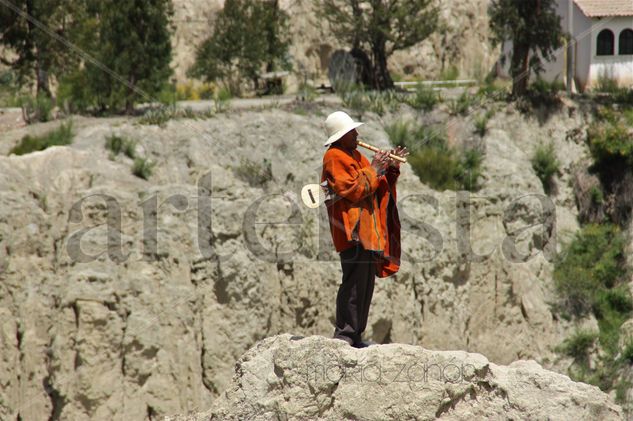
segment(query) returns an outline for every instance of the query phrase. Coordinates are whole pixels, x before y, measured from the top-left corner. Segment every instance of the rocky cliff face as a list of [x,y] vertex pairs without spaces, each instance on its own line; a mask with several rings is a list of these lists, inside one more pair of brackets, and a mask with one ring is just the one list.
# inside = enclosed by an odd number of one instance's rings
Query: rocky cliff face
[[379,345],[363,349],[355,349],[338,340],[317,336],[303,337],[285,334],[267,338],[256,344],[236,362],[234,379],[230,387],[207,413],[170,418],[174,421],[302,419],[329,420],[352,419],[372,420],[395,419],[420,420],[532,419],[567,420],[573,419],[610,420],[623,419],[621,409],[596,387],[571,381],[568,377],[545,370],[534,361],[517,361],[505,367],[493,364],[480,354],[471,354],[461,351],[431,351],[420,347],[399,344]]
[[[220,114],[212,118],[170,120],[164,127],[141,125],[134,119],[76,119],[74,144],[21,156],[0,156],[0,419],[151,419],[157,416],[207,409],[230,384],[235,361],[258,340],[280,333],[332,336],[340,263],[332,250],[325,209],[306,210],[297,198],[303,184],[319,181],[324,117],[336,108],[328,105],[296,110],[271,107]],[[552,347],[560,344],[569,329],[566,321],[557,320],[550,311],[552,266],[546,244],[577,229],[569,169],[586,155],[585,147],[566,134],[584,124],[583,114],[569,108],[542,121],[522,116],[511,106],[496,104],[499,109],[491,121],[489,134],[479,141],[473,133],[473,117],[449,117],[442,107],[425,118],[448,123],[449,141],[478,141],[486,151],[483,188],[476,194],[434,191],[420,182],[407,165],[403,167],[398,187],[403,231],[403,265],[397,276],[377,280],[366,336],[380,343],[402,343],[440,350],[458,349],[481,353],[497,365],[528,357],[564,372],[565,362],[555,363]],[[554,141],[563,167],[558,193],[548,202],[528,160],[539,141]],[[136,153],[157,163],[148,181],[132,175],[129,157],[110,158],[103,142],[111,133],[137,140]],[[368,143],[388,147],[383,125],[402,116],[367,114],[361,133]],[[26,133],[44,132],[58,124],[54,122],[7,131],[0,136],[0,152],[4,154]],[[498,404],[501,395],[472,386]]]
[[[404,51],[397,52],[390,61],[390,69],[398,75],[426,79],[438,78],[441,72],[453,66],[457,68],[461,77],[471,78],[485,75],[498,59],[498,49],[490,46],[487,12],[488,0],[465,1],[457,0],[439,1],[441,23],[443,29],[418,45]],[[292,41],[290,51],[296,76],[301,80],[304,75],[319,82],[327,82],[327,70],[330,54],[338,48],[346,48],[329,34],[326,23],[318,21],[315,17],[312,0],[282,0],[279,5],[290,14]],[[211,34],[211,21],[224,4],[223,0],[206,1],[194,0],[174,0],[174,12],[175,33],[173,38],[174,54],[173,66],[178,81],[186,80],[186,70],[193,63],[197,46]]]

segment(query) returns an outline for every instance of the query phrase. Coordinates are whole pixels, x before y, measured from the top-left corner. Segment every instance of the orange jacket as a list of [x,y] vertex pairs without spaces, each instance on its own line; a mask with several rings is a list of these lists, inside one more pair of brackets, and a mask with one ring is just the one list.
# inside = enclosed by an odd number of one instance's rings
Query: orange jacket
[[332,237],[336,251],[340,252],[352,246],[358,240],[365,249],[376,251],[381,256],[377,263],[378,276],[383,277],[396,272],[399,266],[400,250],[400,227],[396,205],[396,181],[399,175],[399,168],[389,167],[385,175],[378,175],[365,156],[355,150],[350,154],[338,146],[331,146],[323,157],[322,183],[327,182],[328,193],[326,199]]

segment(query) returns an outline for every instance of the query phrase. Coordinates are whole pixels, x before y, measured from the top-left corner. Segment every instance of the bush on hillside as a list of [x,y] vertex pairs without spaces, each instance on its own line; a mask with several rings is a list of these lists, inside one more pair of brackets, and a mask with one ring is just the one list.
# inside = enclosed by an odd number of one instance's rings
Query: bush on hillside
[[573,239],[557,259],[553,275],[555,288],[561,298],[564,308],[576,316],[580,316],[600,308],[605,303],[614,303],[618,302],[606,292],[615,287],[625,274],[626,270],[624,262],[624,249],[625,239],[617,226],[610,224],[589,224],[584,227]]
[[447,145],[445,130],[436,126],[426,126],[404,121],[397,121],[384,127],[390,138],[391,143],[396,146],[405,146],[410,152],[408,161],[414,171],[421,181],[437,190],[456,190],[461,189],[473,191],[479,189],[479,180],[482,170],[483,155],[478,151],[471,149],[466,150],[460,153]]
[[128,138],[117,135],[112,134],[106,138],[105,146],[115,157],[121,153],[134,160],[135,156],[136,141]]
[[132,173],[136,176],[143,179],[148,180],[152,174],[155,163],[146,158],[142,158],[138,157],[139,158],[135,158],[134,163],[132,169]]
[[28,96],[20,98],[19,103],[21,108],[24,121],[30,124],[38,122],[46,122],[51,120],[52,116],[53,103],[51,99],[44,95],[39,95],[35,97]]
[[431,111],[441,100],[440,95],[430,87],[426,86],[422,84],[418,84],[414,93],[404,97],[404,102],[411,107],[417,110],[426,111]]
[[40,151],[52,146],[66,145],[71,144],[73,135],[72,122],[63,123],[56,129],[39,136],[26,135],[21,139],[20,143],[10,150],[9,154],[22,155],[37,151]]
[[553,178],[560,170],[560,163],[557,157],[553,142],[546,145],[540,144],[531,159],[532,167],[541,181],[546,194],[550,193],[553,187]]

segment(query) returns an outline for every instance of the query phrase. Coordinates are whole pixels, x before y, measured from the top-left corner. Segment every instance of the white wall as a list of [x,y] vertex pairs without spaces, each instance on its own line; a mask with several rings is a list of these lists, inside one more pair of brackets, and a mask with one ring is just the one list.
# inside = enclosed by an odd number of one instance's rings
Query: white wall
[[[596,84],[600,75],[605,75],[617,79],[621,86],[633,86],[633,55],[618,55],[619,45],[619,36],[622,30],[627,28],[633,30],[633,17],[606,17],[601,19],[594,19],[592,30],[591,59],[592,63],[590,67],[589,86]],[[615,47],[613,56],[597,56],[597,35],[604,29],[610,29],[614,34]]]

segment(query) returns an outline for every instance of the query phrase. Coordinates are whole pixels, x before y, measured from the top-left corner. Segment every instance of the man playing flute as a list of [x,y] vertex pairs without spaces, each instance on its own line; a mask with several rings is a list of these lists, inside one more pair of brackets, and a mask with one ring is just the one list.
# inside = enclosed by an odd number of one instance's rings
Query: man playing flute
[[[329,115],[325,122],[329,137],[323,146],[330,146],[324,155],[321,182],[326,192],[326,203],[333,243],[340,256],[343,275],[336,302],[336,324],[333,337],[344,340],[354,347],[362,348],[372,344],[361,339],[366,326],[376,276],[385,277],[398,272],[400,261],[400,226],[396,205],[396,184],[399,174],[399,162],[389,157],[388,152],[380,150],[374,156],[371,163],[357,150],[358,140],[356,128],[363,124],[352,120],[350,116],[340,110]],[[408,155],[407,149],[398,147],[390,153],[400,157]]]

